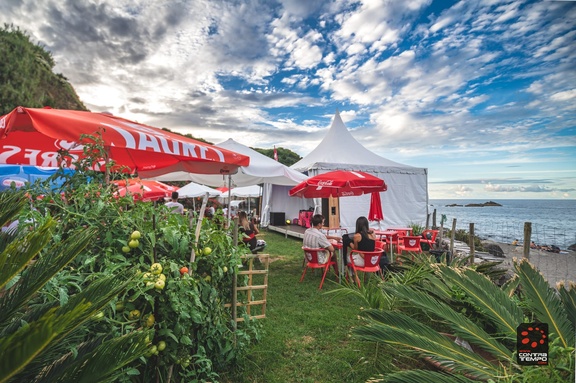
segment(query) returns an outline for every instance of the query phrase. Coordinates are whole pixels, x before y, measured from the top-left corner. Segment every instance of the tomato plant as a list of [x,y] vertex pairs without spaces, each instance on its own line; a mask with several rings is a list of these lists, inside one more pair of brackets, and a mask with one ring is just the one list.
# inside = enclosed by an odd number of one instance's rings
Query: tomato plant
[[[230,309],[223,306],[231,301],[232,282],[242,256],[247,250],[234,244],[230,233],[224,231],[211,220],[203,219],[198,242],[194,237],[196,221],[171,212],[164,206],[134,201],[130,198],[114,197],[112,187],[88,183],[84,180],[71,180],[70,188],[63,196],[54,195],[41,201],[28,214],[40,223],[48,215],[58,216],[60,224],[54,237],[56,242],[63,240],[78,227],[96,227],[99,236],[51,283],[46,286],[43,298],[47,302],[55,300],[63,301],[89,283],[102,277],[130,273],[135,277],[126,290],[111,302],[98,321],[92,321],[89,331],[120,337],[143,328],[152,330],[147,350],[147,358],[141,358],[124,367],[126,374],[118,378],[119,382],[136,382],[166,381],[169,371],[181,381],[215,381],[219,371],[228,369],[233,362],[258,335],[259,324],[251,321],[240,322],[236,334],[232,330]],[[196,262],[189,263],[193,247],[197,255]]]

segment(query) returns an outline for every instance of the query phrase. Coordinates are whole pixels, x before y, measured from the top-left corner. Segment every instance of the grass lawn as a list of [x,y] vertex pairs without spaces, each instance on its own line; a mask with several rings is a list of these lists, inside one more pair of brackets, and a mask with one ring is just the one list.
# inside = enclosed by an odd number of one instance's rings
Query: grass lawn
[[259,236],[267,242],[267,247],[263,252],[271,255],[268,284],[266,318],[260,319],[262,326],[262,339],[251,347],[246,357],[239,361],[237,369],[225,375],[221,381],[242,383],[329,382],[364,382],[381,373],[398,369],[415,362],[401,358],[392,349],[365,342],[359,342],[349,335],[351,328],[359,324],[358,314],[364,302],[358,298],[336,296],[325,292],[341,288],[334,273],[329,272],[322,290],[318,290],[321,277],[321,270],[309,270],[303,282],[299,284],[303,256],[301,239],[291,238],[275,232],[263,230]]

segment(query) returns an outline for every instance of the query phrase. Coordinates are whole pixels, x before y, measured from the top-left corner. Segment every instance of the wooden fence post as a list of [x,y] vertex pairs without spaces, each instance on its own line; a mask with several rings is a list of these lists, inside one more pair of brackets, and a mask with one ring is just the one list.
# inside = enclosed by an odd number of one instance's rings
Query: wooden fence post
[[475,238],[474,231],[474,223],[470,223],[469,226],[469,238],[470,254],[469,265],[473,265],[475,261],[475,251],[474,236]]
[[530,256],[531,233],[532,232],[531,223],[532,222],[525,222],[524,225],[524,240],[523,254],[523,258],[524,258],[529,260]]
[[450,253],[453,260],[454,258],[454,245],[456,226],[457,220],[455,217],[453,220],[451,235],[450,240]]
[[433,211],[432,228],[436,228],[437,227],[436,222],[436,215],[437,211],[435,208]]

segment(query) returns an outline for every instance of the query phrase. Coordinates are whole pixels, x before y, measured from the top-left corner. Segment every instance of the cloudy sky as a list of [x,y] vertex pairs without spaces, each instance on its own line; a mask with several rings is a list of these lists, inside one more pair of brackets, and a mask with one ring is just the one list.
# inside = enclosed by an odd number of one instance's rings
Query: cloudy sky
[[52,53],[57,64],[54,71],[67,77],[87,107],[93,111],[105,111],[144,123],[194,135],[216,143],[232,138],[246,145],[260,148],[285,147],[304,157],[322,140],[337,109],[354,137],[368,149],[391,160],[428,169],[430,198],[576,198],[576,1],[439,0],[107,0],[1,0],[0,23],[13,23]]

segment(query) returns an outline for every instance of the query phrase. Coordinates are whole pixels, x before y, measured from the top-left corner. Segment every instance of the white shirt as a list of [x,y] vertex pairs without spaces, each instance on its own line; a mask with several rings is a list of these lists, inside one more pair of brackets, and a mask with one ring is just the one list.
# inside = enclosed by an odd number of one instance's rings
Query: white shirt
[[[331,242],[327,239],[326,235],[316,228],[312,227],[305,231],[303,242],[303,247],[314,248],[327,248],[331,246]],[[318,252],[318,262],[322,264],[328,262],[328,251]]]
[[170,208],[172,208],[172,213],[176,213],[183,214],[184,212],[184,208],[182,204],[178,202],[174,201],[170,201],[165,204],[165,205]]

